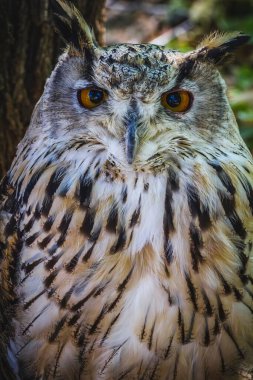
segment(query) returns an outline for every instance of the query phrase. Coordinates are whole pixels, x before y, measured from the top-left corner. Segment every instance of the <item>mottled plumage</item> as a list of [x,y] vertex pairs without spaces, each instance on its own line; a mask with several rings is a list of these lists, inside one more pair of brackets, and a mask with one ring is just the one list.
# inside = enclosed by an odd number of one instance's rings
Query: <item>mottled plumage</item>
[[[58,0],[58,27],[68,45],[47,83],[44,92],[33,113],[30,126],[18,149],[16,157],[1,187],[0,213],[1,315],[0,369],[1,379],[106,379],[215,380],[236,378],[240,368],[253,366],[253,186],[253,164],[251,155],[240,136],[237,125],[226,96],[226,88],[216,66],[235,48],[248,40],[243,34],[212,36],[193,52],[184,54],[152,45],[118,45],[102,48],[98,47],[80,14],[67,2]],[[174,113],[164,108],[161,102],[162,94],[175,89],[187,90],[192,96],[190,107],[186,112]],[[77,93],[85,87],[100,88],[107,94],[106,101],[91,110],[81,106]]]

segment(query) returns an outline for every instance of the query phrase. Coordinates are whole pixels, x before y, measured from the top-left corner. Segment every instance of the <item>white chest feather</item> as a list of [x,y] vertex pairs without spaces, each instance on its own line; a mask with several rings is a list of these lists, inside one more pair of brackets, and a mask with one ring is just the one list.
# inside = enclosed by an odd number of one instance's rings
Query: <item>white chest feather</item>
[[[237,253],[236,239],[215,189],[208,181],[204,182],[202,191],[195,186],[189,187],[189,177],[194,182],[196,174],[192,168],[185,168],[188,173],[172,171],[156,175],[128,173],[127,180],[118,173],[98,164],[99,158],[92,161],[88,170],[86,162],[75,170],[62,167],[50,167],[29,187],[28,179],[24,179],[24,196],[29,205],[24,214],[22,224],[25,240],[21,255],[21,281],[18,291],[22,302],[17,313],[16,336],[17,354],[22,368],[27,374],[36,372],[38,376],[59,377],[63,379],[119,379],[124,377],[129,379],[152,378],[153,373],[161,379],[203,379],[204,372],[209,371],[211,379],[218,379],[233,360],[244,357],[249,348],[248,343],[253,338],[245,339],[246,327],[252,323],[252,313],[251,282],[245,288],[238,273],[241,267],[241,260]],[[223,183],[218,183],[219,190],[224,191]],[[210,188],[208,198],[205,192],[205,186]]]

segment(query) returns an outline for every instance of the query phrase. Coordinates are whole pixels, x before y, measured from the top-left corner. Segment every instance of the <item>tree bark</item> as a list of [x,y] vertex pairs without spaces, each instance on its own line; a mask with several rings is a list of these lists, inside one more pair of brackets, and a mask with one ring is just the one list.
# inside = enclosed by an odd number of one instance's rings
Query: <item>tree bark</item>
[[[0,178],[4,175],[10,165],[16,150],[17,143],[21,140],[28,125],[33,108],[43,91],[45,81],[54,66],[63,46],[60,41],[60,37],[55,33],[51,8],[49,0],[0,0],[0,49],[1,53],[0,58]],[[90,1],[86,0],[73,0],[73,2],[83,14],[86,20],[93,30],[98,42],[102,45],[104,40],[104,14],[105,0]]]

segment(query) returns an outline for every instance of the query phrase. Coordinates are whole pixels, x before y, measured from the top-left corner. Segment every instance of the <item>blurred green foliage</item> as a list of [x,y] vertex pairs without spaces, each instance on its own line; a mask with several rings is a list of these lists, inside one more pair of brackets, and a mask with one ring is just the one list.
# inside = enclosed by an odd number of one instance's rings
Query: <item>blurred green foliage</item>
[[244,139],[253,153],[253,0],[228,0],[224,1],[216,0],[169,0],[168,11],[171,27],[187,19],[191,25],[190,31],[176,38],[169,43],[169,47],[175,49],[185,52],[194,48],[204,36],[215,30],[224,32],[229,31],[241,31],[252,36],[249,45],[240,49],[236,54],[234,59],[223,67],[222,73],[228,85],[230,103],[237,119],[241,134]]
[[244,65],[240,67],[234,67],[232,72],[233,76],[233,83],[231,87],[229,87],[230,101],[232,107],[237,119],[240,129],[242,137],[244,138],[251,151],[253,151],[253,88],[252,84],[253,78],[253,67],[249,67],[248,65]]

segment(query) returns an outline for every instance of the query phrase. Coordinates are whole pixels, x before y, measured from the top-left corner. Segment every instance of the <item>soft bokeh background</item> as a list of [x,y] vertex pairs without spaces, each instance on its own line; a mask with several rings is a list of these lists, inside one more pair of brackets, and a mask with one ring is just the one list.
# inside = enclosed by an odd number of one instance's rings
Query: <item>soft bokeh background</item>
[[106,27],[106,43],[125,42],[137,43],[142,42],[152,42],[183,51],[187,51],[193,49],[205,35],[216,30],[224,32],[229,31],[241,31],[251,36],[250,44],[239,49],[231,61],[221,69],[228,85],[230,102],[237,118],[241,133],[247,144],[253,153],[253,0],[137,0],[107,0],[106,5],[107,20]]

